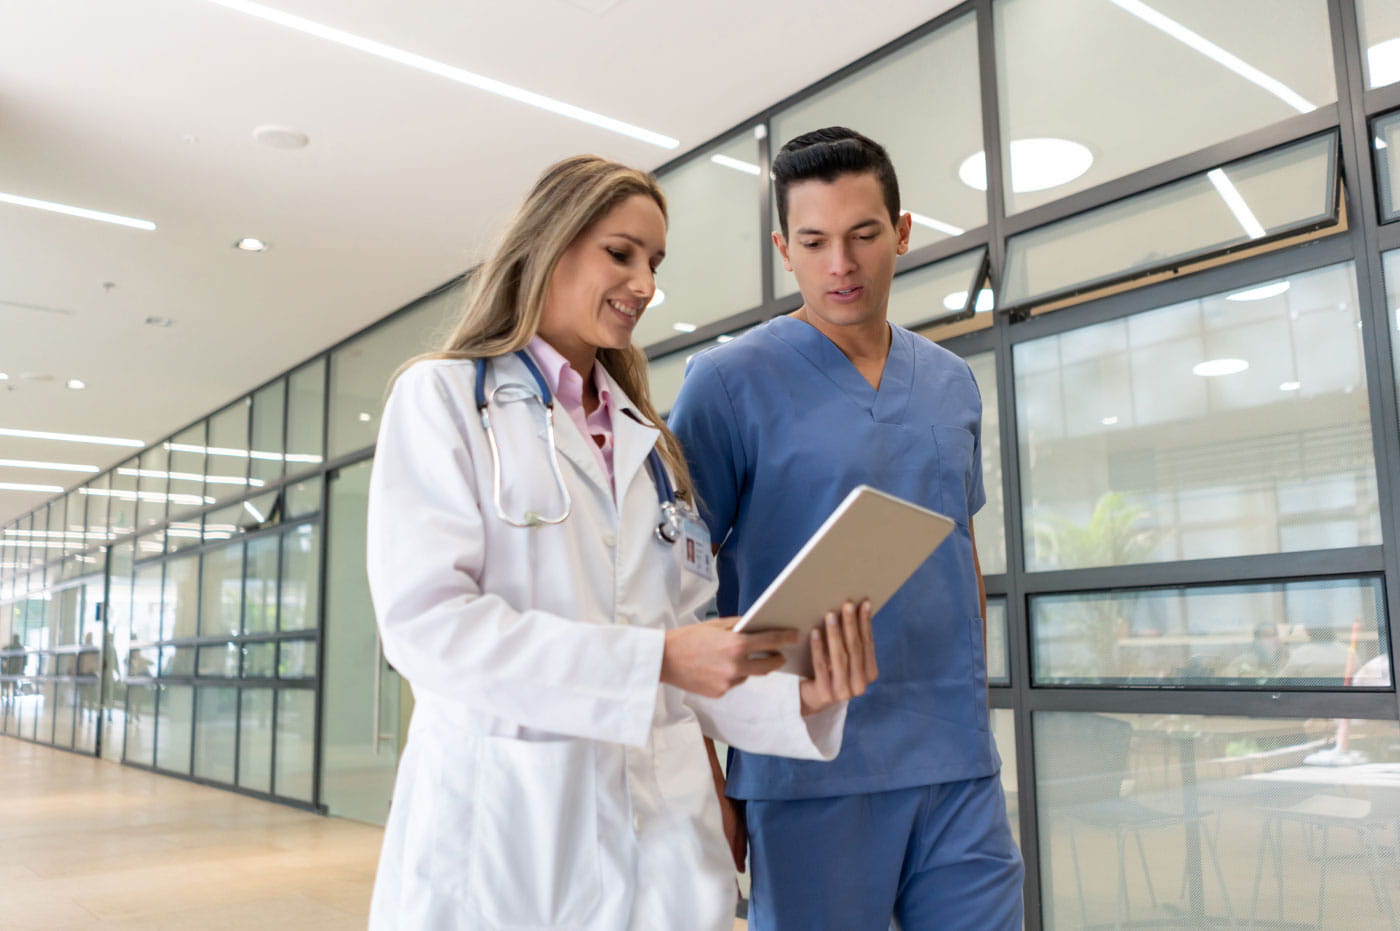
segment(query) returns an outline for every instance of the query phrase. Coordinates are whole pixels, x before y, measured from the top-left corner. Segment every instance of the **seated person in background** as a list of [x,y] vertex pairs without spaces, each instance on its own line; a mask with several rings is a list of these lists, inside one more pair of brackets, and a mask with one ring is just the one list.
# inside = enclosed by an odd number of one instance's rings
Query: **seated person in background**
[[1347,646],[1336,640],[1336,631],[1330,626],[1310,625],[1306,627],[1308,642],[1293,648],[1289,659],[1280,672],[1281,677],[1341,679],[1347,675],[1350,650]]
[[1221,672],[1223,676],[1229,678],[1271,678],[1279,675],[1280,671],[1289,660],[1289,649],[1282,643],[1276,624],[1262,623],[1255,626],[1253,633],[1253,641],[1247,649],[1228,663]]

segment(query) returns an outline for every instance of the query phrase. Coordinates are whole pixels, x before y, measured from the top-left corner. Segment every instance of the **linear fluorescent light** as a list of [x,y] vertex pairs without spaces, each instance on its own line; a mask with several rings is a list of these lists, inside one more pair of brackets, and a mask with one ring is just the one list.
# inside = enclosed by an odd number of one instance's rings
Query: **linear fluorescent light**
[[82,494],[117,498],[123,500],[166,501],[178,504],[197,505],[214,503],[215,499],[211,497],[177,493],[169,494],[157,492],[141,491],[132,491],[121,489],[98,489],[85,487],[78,490]]
[[166,478],[176,480],[196,482],[202,481],[213,484],[250,485],[258,488],[266,483],[261,480],[255,479],[246,479],[241,477],[181,472],[128,468],[118,468],[118,475],[157,478]]
[[321,463],[322,457],[309,454],[284,454],[276,452],[230,448],[208,447],[194,444],[166,443],[162,446],[169,451],[256,459],[260,460],[311,463]]
[[1266,235],[1266,231],[1252,212],[1236,188],[1221,169],[1217,168],[1206,173],[1208,178],[1251,240],[1262,238]]
[[1226,300],[1236,302],[1246,302],[1263,300],[1288,292],[1291,283],[1285,279],[1279,281],[1243,290],[1226,295]]
[[0,466],[4,466],[20,468],[28,468],[96,474],[101,470],[96,466],[79,464],[11,459],[0,459]]
[[246,500],[243,504],[244,509],[248,511],[260,524],[267,523],[267,518],[250,502]]
[[667,149],[675,149],[680,145],[678,140],[456,67],[247,0],[208,0],[217,5],[387,60],[438,76],[565,117]]
[[50,432],[26,430],[0,427],[0,436],[7,436],[20,438],[43,439],[69,442],[92,443],[90,444],[141,448],[147,445],[143,440],[86,435]]
[[60,493],[64,490],[61,486],[19,483],[0,482],[0,490],[29,492]]
[[910,214],[912,221],[917,224],[942,232],[950,236],[958,236],[963,234],[966,230],[943,222],[911,211]]
[[1272,94],[1300,113],[1313,112],[1317,107],[1277,79],[1256,68],[1173,19],[1137,0],[1108,0],[1114,5],[1154,27]]
[[86,535],[83,531],[59,531],[35,530],[7,529],[1,536],[8,538],[19,537],[30,538],[85,539]]
[[156,224],[150,221],[97,211],[85,208],[0,192],[0,203],[7,203],[18,206],[26,207],[148,231],[157,230]]
[[1218,377],[1236,374],[1245,371],[1250,367],[1248,361],[1236,358],[1218,358],[1197,363],[1192,369],[1193,374],[1202,377]]
[[738,171],[758,177],[762,171],[758,165],[720,154],[713,154],[710,159],[713,163]]

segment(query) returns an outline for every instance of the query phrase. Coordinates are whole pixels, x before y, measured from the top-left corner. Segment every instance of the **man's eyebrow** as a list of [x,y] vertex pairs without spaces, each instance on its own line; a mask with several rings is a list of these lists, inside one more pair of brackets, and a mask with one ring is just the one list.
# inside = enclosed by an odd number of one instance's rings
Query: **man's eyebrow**
[[[633,243],[645,251],[648,247],[642,240],[630,234],[622,232],[616,232],[608,234],[609,235],[620,237]],[[664,258],[665,254],[665,249],[656,251],[654,255],[659,258]]]
[[[858,222],[850,227],[847,232],[853,232],[869,226],[879,224],[879,218],[871,218]],[[811,227],[800,227],[795,231],[797,235],[827,235],[824,230]]]

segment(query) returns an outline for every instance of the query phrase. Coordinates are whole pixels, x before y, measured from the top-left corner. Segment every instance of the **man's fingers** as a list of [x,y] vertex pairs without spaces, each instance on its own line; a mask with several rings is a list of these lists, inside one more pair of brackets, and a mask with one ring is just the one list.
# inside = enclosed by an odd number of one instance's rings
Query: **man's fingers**
[[836,613],[828,613],[824,625],[824,637],[830,661],[830,682],[832,694],[839,702],[849,699],[848,671],[849,662],[840,628],[840,622]]
[[786,658],[780,654],[766,654],[758,656],[751,656],[742,661],[741,668],[746,676],[766,675],[779,669],[785,664]]
[[873,634],[871,603],[867,600],[861,603],[860,617],[863,646],[865,674],[866,683],[874,682],[878,677],[878,666]]
[[865,690],[864,667],[864,650],[861,642],[861,631],[856,606],[847,600],[842,606],[840,627],[842,639],[848,662],[847,676],[852,697],[863,694]]

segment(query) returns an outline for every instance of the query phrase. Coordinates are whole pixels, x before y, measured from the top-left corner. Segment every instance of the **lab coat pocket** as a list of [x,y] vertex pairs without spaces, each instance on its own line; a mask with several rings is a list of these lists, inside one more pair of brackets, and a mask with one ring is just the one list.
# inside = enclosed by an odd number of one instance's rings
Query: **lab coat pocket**
[[659,729],[654,732],[653,743],[654,770],[662,798],[670,811],[690,817],[703,817],[712,804],[716,809],[718,805],[702,731],[692,721]]
[[939,464],[940,512],[966,526],[970,516],[968,510],[973,470],[974,443],[972,433],[963,427],[942,425],[934,425],[932,429],[936,445]]
[[474,840],[466,884],[484,919],[501,928],[571,926],[584,923],[596,907],[600,896],[599,849],[594,748],[590,742],[577,740],[543,741],[482,738],[474,797]]

